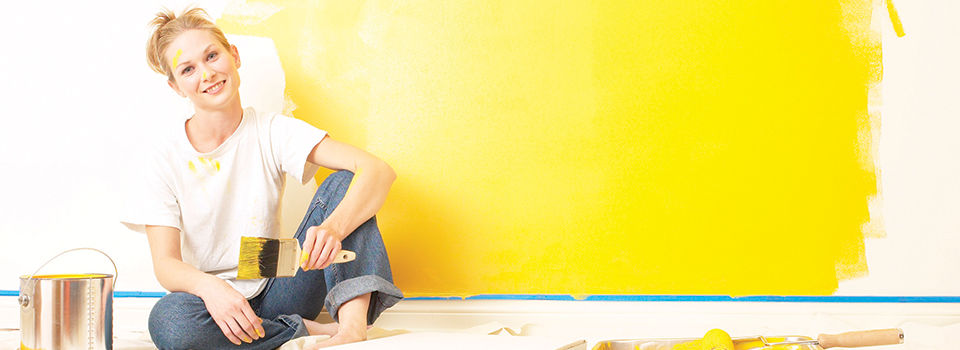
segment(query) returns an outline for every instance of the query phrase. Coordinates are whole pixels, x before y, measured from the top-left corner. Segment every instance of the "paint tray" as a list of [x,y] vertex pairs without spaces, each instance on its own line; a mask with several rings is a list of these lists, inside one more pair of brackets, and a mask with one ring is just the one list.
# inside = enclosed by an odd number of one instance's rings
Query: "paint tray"
[[[592,350],[671,350],[674,346],[682,343],[702,339],[700,338],[660,338],[658,339],[645,339],[611,340],[601,341],[594,346]],[[823,350],[820,346],[808,344],[786,345],[771,347],[765,347],[763,343],[758,341],[758,337],[738,337],[732,339],[736,350],[758,350],[762,349],[775,350]],[[804,336],[777,336],[775,337],[768,337],[768,339],[787,342],[811,341],[811,338]]]
[[[822,350],[826,348],[854,348],[874,346],[903,344],[903,330],[895,328],[890,329],[879,329],[847,332],[838,334],[821,334],[815,339],[804,336],[784,336],[766,337],[762,336],[750,337],[737,337],[732,339],[735,350]],[[694,341],[701,338],[679,338],[677,339],[653,339],[613,340],[600,342],[592,349],[601,350],[671,350],[675,345],[690,341]]]

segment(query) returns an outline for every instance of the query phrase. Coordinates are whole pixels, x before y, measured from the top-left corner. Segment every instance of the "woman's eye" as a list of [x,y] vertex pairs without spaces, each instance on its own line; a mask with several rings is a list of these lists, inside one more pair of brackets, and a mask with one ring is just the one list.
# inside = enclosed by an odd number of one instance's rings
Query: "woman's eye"
[[208,60],[212,59],[216,57],[217,53],[213,52],[215,53],[210,53],[207,58]]
[[181,74],[186,74],[190,72],[193,68],[192,66],[188,66],[182,70]]

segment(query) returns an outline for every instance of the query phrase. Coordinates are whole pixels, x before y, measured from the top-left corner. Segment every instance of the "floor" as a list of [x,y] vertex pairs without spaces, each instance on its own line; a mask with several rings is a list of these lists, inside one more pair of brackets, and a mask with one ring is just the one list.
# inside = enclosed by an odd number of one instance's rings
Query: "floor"
[[[589,349],[602,340],[618,339],[696,337],[711,328],[720,327],[734,336],[763,335],[811,335],[877,328],[902,328],[905,333],[905,343],[900,345],[871,347],[872,350],[960,350],[953,337],[960,332],[960,304],[852,304],[830,303],[655,303],[508,300],[490,301],[451,301],[405,300],[381,315],[371,334],[379,336],[424,332],[453,332],[468,335],[495,333],[565,340],[582,339]],[[114,350],[141,350],[154,349],[146,330],[147,315],[156,298],[114,298]],[[14,297],[0,297],[0,350],[19,349],[19,308]],[[391,346],[377,347],[372,343],[367,347],[345,347],[345,349],[396,348]]]
[[[449,341],[448,333],[458,337],[473,337],[484,335],[518,336],[520,331],[514,331],[495,321],[471,327],[450,327],[450,325],[433,328],[425,328],[422,324],[415,330],[397,328],[387,329],[375,326],[368,332],[369,344],[360,346],[356,344],[337,347],[346,349],[362,349],[372,348],[404,349],[408,347],[387,340],[389,337],[401,335],[415,338],[405,339],[397,338],[398,342]],[[114,350],[156,350],[147,331],[147,318],[150,309],[157,298],[114,298]],[[13,350],[20,349],[19,339],[19,310],[15,297],[0,297],[0,350]],[[277,350],[301,350],[304,345],[319,342],[327,337],[318,336],[301,338],[289,342]],[[579,347],[561,347],[565,350],[586,350],[586,343],[575,337],[568,337],[572,341],[562,341],[563,344],[581,342]],[[552,344],[558,341],[545,337],[522,337],[526,338],[540,338],[542,344]],[[332,322],[328,314],[324,313],[317,320],[323,322]],[[474,339],[473,343],[481,349],[486,348]],[[389,342],[385,344],[374,343],[373,340]],[[543,349],[555,349],[558,347],[544,347]],[[538,344],[526,342],[520,345]],[[418,349],[424,348],[417,345]]]

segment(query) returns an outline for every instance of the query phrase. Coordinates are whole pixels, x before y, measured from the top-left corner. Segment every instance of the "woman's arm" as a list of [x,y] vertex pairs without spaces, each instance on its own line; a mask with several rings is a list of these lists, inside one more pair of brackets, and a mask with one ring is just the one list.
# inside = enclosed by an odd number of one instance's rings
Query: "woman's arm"
[[334,170],[348,170],[354,173],[354,179],[345,197],[326,221],[336,230],[347,235],[376,214],[385,202],[389,190],[396,177],[394,170],[385,162],[370,153],[345,143],[334,140],[328,136],[322,139],[314,148],[307,159],[313,163]]
[[259,339],[264,333],[260,319],[256,316],[246,299],[228,284],[218,277],[205,273],[182,261],[180,250],[180,231],[174,227],[146,225],[146,230],[152,257],[155,276],[163,287],[172,292],[186,292],[200,297],[211,315],[227,338],[236,345],[240,345],[241,340],[250,343],[255,339]]
[[302,265],[305,269],[316,268],[321,269],[331,264],[340,248],[340,242],[358,227],[376,214],[385,202],[389,190],[396,177],[394,170],[385,162],[373,155],[351,145],[334,140],[327,135],[316,145],[308,157],[309,162],[334,170],[348,170],[354,173],[354,178],[344,198],[331,214],[321,225],[309,228],[303,249],[307,259]]
[[152,257],[154,272],[157,279],[164,288],[172,292],[184,292],[200,296],[208,285],[220,279],[216,277],[202,272],[190,265],[182,261],[180,249],[180,231],[174,227],[146,225],[146,230]]

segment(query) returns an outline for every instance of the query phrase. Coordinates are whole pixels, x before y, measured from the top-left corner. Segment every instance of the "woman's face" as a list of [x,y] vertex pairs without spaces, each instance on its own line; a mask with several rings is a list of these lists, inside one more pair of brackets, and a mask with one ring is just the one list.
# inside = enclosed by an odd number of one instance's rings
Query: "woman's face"
[[236,47],[224,48],[211,33],[205,30],[190,30],[180,34],[166,49],[165,56],[171,67],[173,74],[174,81],[168,83],[179,95],[189,98],[197,109],[211,110],[223,107],[238,97],[238,90],[240,81],[238,71],[240,62]]

